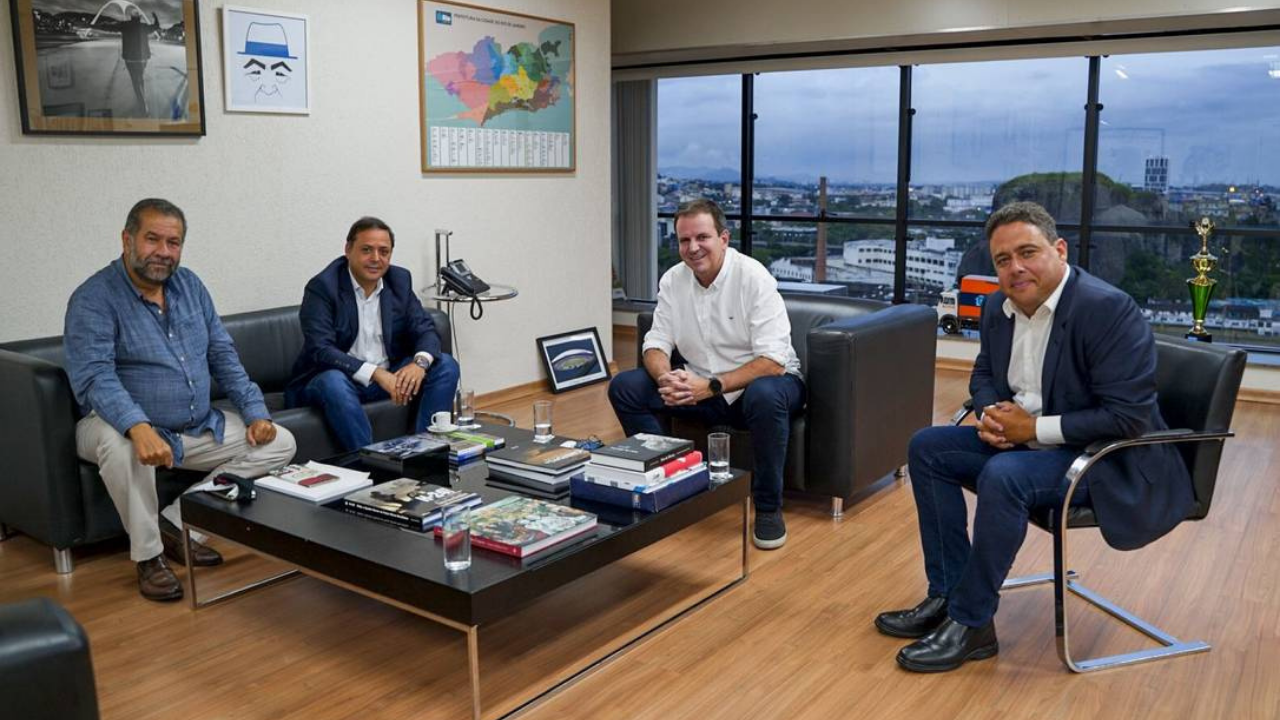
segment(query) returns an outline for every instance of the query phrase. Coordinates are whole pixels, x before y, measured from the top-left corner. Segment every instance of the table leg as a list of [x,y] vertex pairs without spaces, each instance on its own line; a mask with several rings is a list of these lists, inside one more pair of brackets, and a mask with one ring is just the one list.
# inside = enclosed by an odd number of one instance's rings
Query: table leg
[[482,720],[480,688],[479,647],[478,626],[472,625],[466,631],[467,637],[468,659],[472,698],[472,706],[473,720]]

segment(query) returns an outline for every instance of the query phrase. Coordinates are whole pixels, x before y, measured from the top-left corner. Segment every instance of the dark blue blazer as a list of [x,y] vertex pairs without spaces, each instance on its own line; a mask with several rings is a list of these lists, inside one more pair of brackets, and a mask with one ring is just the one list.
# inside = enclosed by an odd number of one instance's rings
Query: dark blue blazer
[[[360,327],[355,293],[345,256],[336,259],[307,283],[299,313],[304,340],[304,346],[292,369],[292,377],[286,389],[286,401],[291,406],[303,405],[300,394],[312,377],[325,370],[338,369],[351,376],[364,364],[347,352],[355,342]],[[442,349],[434,324],[424,310],[412,286],[411,272],[403,268],[392,265],[383,277],[384,287],[379,297],[384,346],[391,367],[422,350],[438,358]]]
[[[1069,449],[1081,449],[1094,441],[1127,438],[1167,428],[1158,410],[1155,379],[1156,355],[1153,334],[1131,296],[1073,266],[1053,318],[1042,374],[1043,415],[1061,415],[1063,435]],[[1194,500],[1188,472],[1176,449],[1170,445],[1152,445],[1126,449],[1105,457],[1085,475],[1091,502],[1105,540],[1117,549],[1136,549],[1162,536],[1184,519]],[[1007,381],[1015,322],[1001,310],[1006,296],[998,290],[985,300],[981,322],[981,348],[971,377],[970,391],[977,409],[1013,397]]]

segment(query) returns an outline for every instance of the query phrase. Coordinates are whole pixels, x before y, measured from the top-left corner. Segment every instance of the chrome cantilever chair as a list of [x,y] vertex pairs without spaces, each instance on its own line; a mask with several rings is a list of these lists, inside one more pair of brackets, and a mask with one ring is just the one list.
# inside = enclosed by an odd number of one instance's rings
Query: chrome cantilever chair
[[[1173,429],[1145,434],[1137,438],[1093,443],[1076,458],[1065,475],[1069,485],[1061,507],[1031,517],[1031,522],[1052,535],[1054,543],[1054,572],[1005,580],[1003,590],[1052,583],[1054,587],[1055,625],[1058,656],[1071,671],[1081,673],[1210,650],[1210,645],[1201,641],[1185,641],[1174,637],[1081,584],[1075,571],[1067,569],[1067,529],[1098,527],[1095,516],[1090,507],[1071,507],[1070,502],[1078,484],[1094,464],[1109,454],[1140,445],[1176,443],[1190,474],[1195,501],[1185,520],[1201,520],[1207,515],[1213,496],[1223,444],[1233,434],[1229,429],[1246,361],[1244,350],[1191,342],[1165,336],[1156,336],[1158,402],[1163,419]],[[1071,657],[1064,595],[1068,590],[1161,644],[1157,648],[1082,660]],[[961,424],[972,411],[972,399],[952,417],[953,424]]]

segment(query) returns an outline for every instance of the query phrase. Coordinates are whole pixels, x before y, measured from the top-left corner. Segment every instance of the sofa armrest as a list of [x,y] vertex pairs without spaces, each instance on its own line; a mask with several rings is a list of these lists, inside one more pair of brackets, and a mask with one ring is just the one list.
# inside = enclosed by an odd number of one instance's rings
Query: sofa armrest
[[936,312],[923,305],[903,304],[818,326],[808,333],[807,406],[807,492],[846,499],[906,463],[908,441],[917,429],[931,425],[936,347]]
[[77,543],[77,535],[85,525],[74,430],[78,414],[65,371],[56,365],[25,354],[0,349],[0,397],[6,399],[0,405],[0,455],[6,466],[0,482],[0,520],[47,544],[60,548],[68,548]]

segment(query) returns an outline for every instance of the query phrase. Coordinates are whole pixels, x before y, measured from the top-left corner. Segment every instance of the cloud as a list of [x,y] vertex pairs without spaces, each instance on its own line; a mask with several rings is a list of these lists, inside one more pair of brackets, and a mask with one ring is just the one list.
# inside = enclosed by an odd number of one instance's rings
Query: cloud
[[[1270,63],[1280,58],[1277,48],[1239,49],[1104,57],[1099,169],[1116,178],[1140,184],[1145,158],[1162,153],[1170,158],[1171,183],[1222,182],[1280,184],[1280,79],[1269,77]],[[913,72],[913,183],[999,180],[1030,172],[1081,171],[1088,63],[1083,57],[920,65]],[[760,74],[756,79],[756,167],[758,175],[828,177],[836,181],[892,182],[896,173],[898,68],[881,67]],[[661,80],[659,84],[659,166],[740,166],[740,75]],[[1129,79],[1122,79],[1114,72],[1121,65]]]

